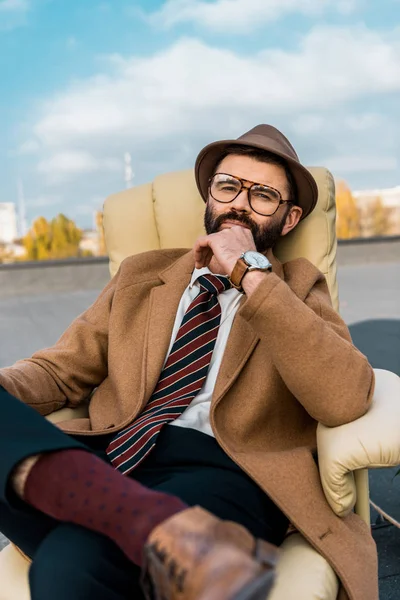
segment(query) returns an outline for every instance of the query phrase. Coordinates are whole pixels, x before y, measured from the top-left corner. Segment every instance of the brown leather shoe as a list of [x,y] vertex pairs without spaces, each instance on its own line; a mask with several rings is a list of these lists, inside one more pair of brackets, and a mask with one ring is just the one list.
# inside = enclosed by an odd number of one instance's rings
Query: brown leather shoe
[[274,580],[274,570],[280,551],[274,546],[261,540],[256,540],[244,527],[230,521],[223,521],[200,507],[193,507],[175,515],[156,527],[150,535],[144,548],[144,565],[142,575],[142,587],[148,600],[266,600]]

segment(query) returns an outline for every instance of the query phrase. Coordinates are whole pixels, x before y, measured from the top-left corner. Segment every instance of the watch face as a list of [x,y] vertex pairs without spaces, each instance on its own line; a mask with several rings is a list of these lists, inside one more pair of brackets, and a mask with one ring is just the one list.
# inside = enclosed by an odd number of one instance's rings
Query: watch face
[[245,252],[243,257],[246,263],[247,263],[251,266],[263,269],[268,269],[271,265],[270,261],[262,254],[258,252],[254,251]]

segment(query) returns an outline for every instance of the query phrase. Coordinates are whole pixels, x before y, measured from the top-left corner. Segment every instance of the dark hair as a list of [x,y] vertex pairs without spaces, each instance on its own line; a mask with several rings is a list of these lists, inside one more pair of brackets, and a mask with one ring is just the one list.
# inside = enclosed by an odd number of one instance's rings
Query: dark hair
[[216,171],[223,160],[229,155],[235,155],[246,156],[262,162],[279,166],[283,168],[287,179],[289,191],[289,198],[290,204],[295,205],[297,204],[297,188],[296,183],[286,161],[273,153],[262,149],[240,145],[232,145],[227,147],[224,153],[216,165],[214,171]]

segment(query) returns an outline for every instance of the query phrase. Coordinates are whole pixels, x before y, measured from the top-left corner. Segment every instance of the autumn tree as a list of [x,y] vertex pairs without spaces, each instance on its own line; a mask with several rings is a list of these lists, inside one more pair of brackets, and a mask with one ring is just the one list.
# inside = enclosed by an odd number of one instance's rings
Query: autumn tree
[[360,214],[353,196],[352,195],[350,189],[344,181],[339,181],[336,185],[336,206],[337,210],[336,231],[337,237],[340,239],[346,239],[355,237],[359,237],[361,233]]
[[376,197],[376,198],[368,207],[367,213],[370,226],[370,234],[373,236],[378,236],[387,235],[390,230],[390,209],[385,207],[380,197]]
[[34,222],[30,230],[23,239],[23,244],[26,250],[26,258],[29,260],[45,260],[50,258],[51,244],[51,224],[43,217],[38,217]]
[[63,214],[60,214],[49,222],[43,217],[40,217],[35,220],[29,232],[23,239],[23,244],[26,250],[26,258],[29,260],[41,260],[65,258],[78,256],[80,255],[79,244],[82,238],[82,232],[73,221],[69,219]]
[[63,214],[60,214],[51,221],[51,231],[52,235],[51,244],[51,259],[74,257],[79,255],[79,245],[82,238],[82,231],[77,227],[73,221],[69,219]]
[[103,221],[103,211],[96,211],[96,227],[98,238],[98,255],[103,256],[107,255],[104,230]]

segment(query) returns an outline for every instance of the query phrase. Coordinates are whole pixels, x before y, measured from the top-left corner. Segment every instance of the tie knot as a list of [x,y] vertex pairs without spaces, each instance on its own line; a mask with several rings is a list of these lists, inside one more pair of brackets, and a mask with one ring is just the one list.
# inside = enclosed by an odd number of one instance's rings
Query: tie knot
[[204,275],[200,275],[197,280],[202,290],[206,290],[212,294],[216,295],[221,293],[226,290],[230,289],[232,287],[230,282],[228,278],[224,276],[211,274],[206,274]]

